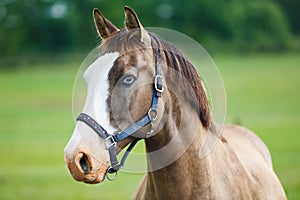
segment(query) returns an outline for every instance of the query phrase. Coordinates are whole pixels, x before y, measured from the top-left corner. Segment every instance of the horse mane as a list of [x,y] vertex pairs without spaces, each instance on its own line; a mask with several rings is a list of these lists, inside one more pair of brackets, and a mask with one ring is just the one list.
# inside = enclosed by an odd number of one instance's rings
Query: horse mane
[[[197,111],[199,118],[204,128],[209,129],[213,129],[212,119],[210,109],[210,104],[207,97],[201,81],[201,79],[195,67],[187,57],[176,47],[171,43],[164,40],[160,38],[156,35],[154,33],[148,32],[150,36],[159,42],[159,47],[163,53],[162,55],[165,59],[167,66],[175,70],[183,77],[188,81],[189,86],[191,86],[193,90],[195,95],[193,95],[189,92],[185,92],[184,84],[182,87],[182,91],[192,107]],[[138,37],[141,31],[129,31],[126,29],[122,29],[103,41],[100,46],[101,51],[104,53],[114,52],[117,51],[121,53],[130,51],[143,49],[147,48],[144,43],[140,41],[140,37]],[[177,79],[173,77],[173,81]],[[170,73],[169,75],[174,73]]]

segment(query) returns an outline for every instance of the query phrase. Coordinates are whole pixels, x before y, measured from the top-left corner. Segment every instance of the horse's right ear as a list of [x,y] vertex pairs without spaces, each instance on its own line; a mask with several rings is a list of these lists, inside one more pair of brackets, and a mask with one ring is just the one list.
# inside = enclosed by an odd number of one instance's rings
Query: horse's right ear
[[93,16],[95,25],[98,33],[101,38],[104,39],[108,38],[112,33],[119,30],[119,29],[103,16],[100,11],[96,8],[93,11]]

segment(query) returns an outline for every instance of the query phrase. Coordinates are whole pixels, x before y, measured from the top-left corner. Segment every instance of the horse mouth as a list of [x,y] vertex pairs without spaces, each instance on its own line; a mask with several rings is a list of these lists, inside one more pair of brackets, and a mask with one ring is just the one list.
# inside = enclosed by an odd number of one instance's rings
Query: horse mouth
[[91,180],[84,181],[84,183],[89,184],[96,184],[100,183],[104,181],[106,176],[106,171],[105,173],[101,173],[94,178],[95,179],[89,179]]
[[82,180],[81,181],[88,184],[95,184],[102,183],[105,179],[109,165],[103,166],[103,164],[100,168],[93,170],[92,170],[87,174],[86,175],[84,179]]
[[84,177],[80,176],[78,176],[78,175],[71,172],[72,177],[77,181],[86,183],[87,184],[96,184],[101,183],[105,180],[106,174],[106,172],[108,168],[104,170],[101,169],[101,171],[94,171],[96,172],[91,171],[90,173],[85,175]]

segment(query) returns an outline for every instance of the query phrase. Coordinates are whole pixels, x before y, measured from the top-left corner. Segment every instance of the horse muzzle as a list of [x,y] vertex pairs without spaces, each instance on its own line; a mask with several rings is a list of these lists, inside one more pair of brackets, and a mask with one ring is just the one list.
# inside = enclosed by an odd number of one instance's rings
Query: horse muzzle
[[79,152],[73,155],[75,156],[69,156],[66,152],[65,155],[65,161],[68,169],[73,178],[77,181],[78,181],[90,184],[94,184],[102,182],[105,179],[106,173],[109,167],[109,161],[102,163],[82,151],[77,151]]

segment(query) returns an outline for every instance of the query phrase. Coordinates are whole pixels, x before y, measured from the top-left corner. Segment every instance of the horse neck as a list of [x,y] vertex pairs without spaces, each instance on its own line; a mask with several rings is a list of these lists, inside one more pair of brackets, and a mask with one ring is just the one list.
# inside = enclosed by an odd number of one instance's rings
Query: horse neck
[[[200,186],[199,180],[204,180],[208,180],[208,162],[201,162],[199,154],[202,144],[207,133],[206,129],[204,129],[200,121],[196,112],[187,104],[181,115],[182,120],[179,128],[176,124],[176,116],[172,115],[169,115],[164,127],[158,134],[153,137],[146,140],[145,141],[147,153],[147,162],[149,171],[147,175],[147,190],[151,193],[157,195],[155,198],[162,197],[179,199],[179,195],[184,195],[194,188],[191,186],[196,184],[198,191],[200,187],[207,188],[208,183],[202,181]],[[177,158],[172,163],[168,163],[170,157],[171,159]],[[160,152],[159,149],[165,148],[167,144],[168,148]],[[158,155],[154,153],[158,151]]]

